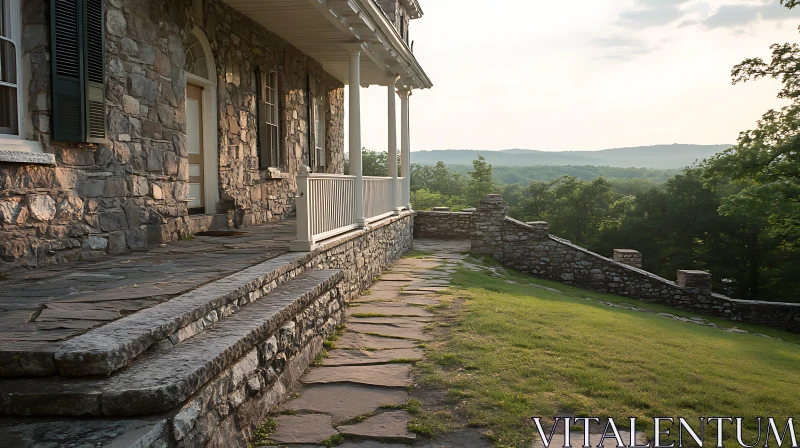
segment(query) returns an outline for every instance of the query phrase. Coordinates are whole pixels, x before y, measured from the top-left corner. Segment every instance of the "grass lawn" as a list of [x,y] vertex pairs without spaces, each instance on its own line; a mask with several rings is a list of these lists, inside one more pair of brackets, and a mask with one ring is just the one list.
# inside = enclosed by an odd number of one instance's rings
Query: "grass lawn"
[[[436,311],[450,316],[444,322],[449,328],[434,342],[427,344],[428,360],[417,365],[422,385],[446,387],[451,405],[466,415],[471,425],[486,428],[497,446],[530,447],[536,430],[529,418],[559,415],[612,417],[619,426],[630,417],[640,417],[638,430],[645,430],[652,440],[652,417],[684,417],[697,424],[697,417],[744,417],[747,424],[744,441],[752,445],[756,440],[757,428],[756,417],[775,417],[780,429],[800,408],[800,337],[789,333],[701,316],[715,323],[781,338],[785,341],[687,323],[656,314],[610,307],[596,301],[627,303],[651,310],[689,317],[698,315],[608,294],[597,293],[511,272],[502,275],[461,269],[455,274],[451,308]],[[706,428],[706,446],[714,446],[715,425]],[[734,426],[726,426],[726,440],[735,440]],[[529,283],[555,288],[558,292],[532,287]]]

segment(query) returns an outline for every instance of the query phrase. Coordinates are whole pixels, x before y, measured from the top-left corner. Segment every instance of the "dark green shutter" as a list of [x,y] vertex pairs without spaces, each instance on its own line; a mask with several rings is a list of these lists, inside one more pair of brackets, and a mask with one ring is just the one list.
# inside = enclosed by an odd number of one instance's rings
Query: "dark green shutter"
[[86,0],[86,25],[85,29],[86,55],[85,61],[86,85],[86,141],[94,143],[103,143],[106,139],[105,83],[104,60],[104,33],[102,0]]
[[104,21],[102,0],[51,0],[51,42],[53,50],[52,74],[53,122],[53,139],[58,140],[103,143],[106,139],[104,32]]
[[82,28],[83,24],[82,15],[83,9],[81,0],[51,0],[51,44],[53,57],[52,64],[52,106],[53,136],[54,140],[75,141],[84,141],[84,110],[83,61]]

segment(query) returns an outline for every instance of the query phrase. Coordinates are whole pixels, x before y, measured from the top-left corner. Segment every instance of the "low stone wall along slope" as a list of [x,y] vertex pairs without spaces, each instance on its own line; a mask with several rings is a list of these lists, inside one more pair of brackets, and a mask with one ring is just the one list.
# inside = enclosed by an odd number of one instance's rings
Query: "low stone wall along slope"
[[694,270],[681,270],[677,272],[677,283],[640,269],[642,255],[632,250],[617,250],[615,254],[617,261],[589,251],[568,241],[550,234],[547,223],[541,222],[524,223],[507,216],[507,206],[500,195],[488,195],[468,219],[464,213],[430,212],[419,213],[414,234],[437,236],[450,234],[450,238],[463,236],[463,232],[447,231],[461,228],[464,222],[470,220],[471,253],[488,255],[519,271],[597,291],[621,295],[695,312],[699,312],[736,321],[766,325],[800,334],[800,304],[741,300],[734,299],[712,292],[711,273]]

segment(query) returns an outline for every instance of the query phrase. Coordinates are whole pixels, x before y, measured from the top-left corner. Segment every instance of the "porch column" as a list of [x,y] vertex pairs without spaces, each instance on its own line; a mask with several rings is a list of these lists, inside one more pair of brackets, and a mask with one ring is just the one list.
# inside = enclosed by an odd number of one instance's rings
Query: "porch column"
[[402,176],[405,178],[403,188],[402,201],[401,203],[406,209],[411,210],[410,195],[410,161],[411,163],[410,150],[409,99],[411,95],[411,90],[398,90],[398,94],[401,99],[401,152]]
[[391,184],[391,205],[396,215],[402,208],[401,201],[398,197],[401,190],[398,185],[397,148],[397,125],[395,90],[396,76],[389,77],[387,90],[388,96],[388,171],[387,176],[392,177],[393,181]]
[[353,49],[350,53],[349,105],[349,174],[356,177],[354,185],[354,223],[360,227],[365,226],[364,207],[362,161],[361,130],[360,97],[360,58],[361,52]]

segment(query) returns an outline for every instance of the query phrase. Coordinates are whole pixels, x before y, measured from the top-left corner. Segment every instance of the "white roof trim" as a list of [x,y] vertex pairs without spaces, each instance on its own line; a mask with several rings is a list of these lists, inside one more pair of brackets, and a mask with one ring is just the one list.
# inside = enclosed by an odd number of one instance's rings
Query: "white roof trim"
[[432,83],[395,26],[391,23],[373,0],[223,0],[235,9],[278,35],[321,64],[326,71],[345,84],[349,81],[349,51],[355,48],[362,52],[361,80],[364,85],[386,85],[390,77],[399,78],[398,87],[412,89],[424,89],[432,87]]
[[[377,59],[383,62],[387,68],[387,75],[396,74],[401,77],[399,83],[420,89],[432,88],[433,84],[397,30],[373,1],[369,0],[348,0],[348,4],[356,6],[369,17],[378,29],[370,33],[372,36],[361,36],[360,40],[367,42],[367,46]],[[363,14],[359,14],[358,18],[363,18]]]

